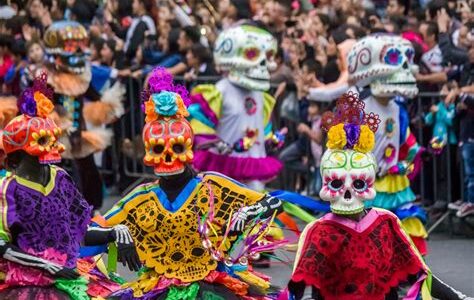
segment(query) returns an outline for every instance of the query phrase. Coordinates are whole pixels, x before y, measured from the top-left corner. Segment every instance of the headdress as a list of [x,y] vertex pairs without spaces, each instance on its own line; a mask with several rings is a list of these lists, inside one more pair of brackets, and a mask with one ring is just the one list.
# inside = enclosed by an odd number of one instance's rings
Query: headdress
[[323,115],[322,126],[328,133],[327,149],[322,158],[320,170],[323,180],[323,184],[320,194],[321,199],[330,202],[332,212],[339,214],[353,214],[361,212],[364,208],[364,201],[375,198],[375,190],[373,186],[375,181],[376,161],[371,151],[375,144],[375,132],[380,122],[378,115],[364,112],[365,103],[352,93],[345,93],[337,102],[335,113],[328,112]]
[[355,93],[348,92],[339,99],[336,104],[336,112],[326,112],[323,116],[322,123],[322,127],[328,134],[328,140],[326,145],[328,149],[337,150],[351,149],[359,152],[366,153],[370,152],[373,148],[375,143],[375,137],[374,133],[377,131],[380,120],[379,116],[373,113],[366,114],[364,110],[365,104]]
[[149,80],[148,87],[142,93],[142,108],[146,115],[144,128],[142,137],[145,145],[145,151],[144,164],[153,167],[156,175],[163,176],[178,174],[184,171],[186,164],[191,162],[193,158],[192,143],[193,145],[193,133],[190,125],[186,118],[189,114],[185,106],[189,101],[188,92],[183,86],[174,84],[172,75],[167,72],[164,68],[159,67],[154,70]]
[[30,155],[39,157],[40,163],[58,163],[61,159],[60,153],[64,151],[64,146],[58,142],[62,130],[47,116],[52,113],[54,106],[51,100],[53,96],[53,90],[47,86],[47,75],[43,72],[39,77],[35,78],[33,86],[24,90],[17,104],[21,114],[9,122],[5,128],[2,138],[4,149],[6,154],[21,150]]

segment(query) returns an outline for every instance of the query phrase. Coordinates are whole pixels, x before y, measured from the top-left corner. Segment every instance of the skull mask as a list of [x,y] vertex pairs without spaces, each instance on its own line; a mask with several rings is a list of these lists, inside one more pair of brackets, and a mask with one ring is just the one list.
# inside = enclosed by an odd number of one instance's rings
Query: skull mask
[[88,37],[87,32],[81,24],[73,21],[60,21],[52,24],[47,30],[44,35],[44,41],[47,53],[58,70],[77,74],[81,74],[85,71],[86,63],[86,57],[88,53],[87,44],[88,46]]
[[242,25],[228,29],[220,34],[216,42],[214,54],[216,65],[221,69],[229,72],[228,77],[231,82],[244,88],[251,90],[258,90],[265,91],[270,88],[270,72],[277,68],[274,59],[277,48],[277,43],[273,36],[268,32],[260,28],[248,25]]
[[375,181],[376,163],[374,156],[370,153],[363,153],[352,150],[333,150],[329,149],[323,154],[321,165],[321,174],[323,178],[323,186],[320,192],[321,200],[330,201],[331,211],[337,214],[355,214],[361,212],[364,207],[364,201],[374,199],[376,192],[373,186]]
[[407,97],[413,97],[417,95],[418,91],[415,78],[413,74],[418,72],[418,67],[413,64],[414,55],[415,53],[413,47],[409,41],[397,36],[379,34],[366,37],[357,42],[352,48],[348,55],[348,60],[349,82],[360,87],[364,87],[370,84],[372,94],[376,97],[391,97],[398,94]]
[[21,150],[32,156],[38,156],[41,164],[57,163],[61,161],[60,153],[66,149],[58,140],[61,134],[60,128],[49,118],[33,117],[25,115],[20,115],[8,123],[4,130],[3,136],[2,137],[4,149],[6,154]]
[[167,176],[181,173],[185,170],[185,166],[192,161],[193,157],[192,147],[193,135],[190,124],[184,119],[160,119],[146,124],[143,131],[143,139],[145,146],[145,154],[144,161],[145,165],[154,167],[155,174],[159,176]]

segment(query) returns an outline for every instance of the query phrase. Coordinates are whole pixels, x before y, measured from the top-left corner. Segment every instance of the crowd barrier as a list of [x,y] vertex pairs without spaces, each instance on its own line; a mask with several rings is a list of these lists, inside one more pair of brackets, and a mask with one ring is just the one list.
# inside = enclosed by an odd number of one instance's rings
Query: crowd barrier
[[[417,98],[408,101],[407,106],[411,121],[410,127],[416,136],[419,144],[426,148],[423,158],[424,166],[412,184],[412,188],[422,201],[426,203],[433,203],[438,200],[442,200],[448,203],[462,198],[463,188],[462,162],[457,145],[446,146],[442,153],[437,155],[431,152],[428,147],[431,138],[432,128],[424,123],[424,116],[429,110],[431,105],[443,100],[439,93],[420,93]],[[145,117],[141,107],[140,93],[143,89],[143,81],[130,78],[126,80],[127,90],[127,96],[125,104],[126,113],[114,126],[116,136],[112,148],[109,152],[110,161],[103,171],[113,176],[116,182],[120,181],[120,176],[125,176],[136,179],[136,182],[131,183],[130,187],[136,186],[139,182],[155,178],[152,169],[144,166],[142,161],[144,150],[141,140],[141,131],[143,127]],[[218,77],[202,77],[192,84],[217,82]],[[288,188],[282,180],[278,180],[273,183],[273,187],[282,188]],[[300,174],[308,180],[307,176],[312,176],[309,168],[307,171]],[[180,82],[184,79],[177,76],[176,80]],[[275,114],[275,119],[280,120],[279,116]]]

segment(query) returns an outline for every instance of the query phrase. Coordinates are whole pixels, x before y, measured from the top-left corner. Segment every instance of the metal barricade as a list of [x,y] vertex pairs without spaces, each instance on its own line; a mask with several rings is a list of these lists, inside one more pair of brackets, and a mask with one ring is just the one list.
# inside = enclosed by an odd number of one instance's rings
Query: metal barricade
[[[119,133],[115,140],[116,153],[113,171],[129,177],[135,178],[139,181],[155,178],[152,169],[144,166],[142,161],[144,150],[141,141],[141,131],[143,127],[145,117],[141,107],[140,93],[143,89],[143,80],[129,78],[127,82],[127,101],[125,105],[126,113],[117,124]],[[457,145],[446,146],[441,155],[436,155],[428,151],[424,156],[424,166],[412,184],[414,192],[426,203],[433,203],[438,200],[453,202],[454,197],[462,197],[462,168],[455,158],[457,154]],[[419,144],[427,148],[432,132],[432,127],[424,124],[424,116],[429,110],[430,106],[443,99],[439,93],[421,93],[416,99],[407,101],[406,105],[410,115],[411,122],[410,127],[415,135]],[[202,83],[212,83],[218,81],[221,77],[201,77],[193,84]],[[124,152],[124,140],[129,147],[128,156]],[[175,76],[175,81],[183,82],[184,78]],[[277,106],[274,112],[275,118],[279,119]],[[453,174],[459,174],[460,178],[453,180]],[[306,182],[310,182],[310,178],[307,178]],[[309,172],[305,176],[310,176]]]

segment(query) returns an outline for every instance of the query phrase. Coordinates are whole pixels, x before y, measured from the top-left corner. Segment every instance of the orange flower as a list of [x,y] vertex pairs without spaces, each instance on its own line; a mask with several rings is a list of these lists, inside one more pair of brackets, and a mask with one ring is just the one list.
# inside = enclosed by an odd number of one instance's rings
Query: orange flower
[[150,98],[149,100],[145,102],[145,112],[146,116],[145,121],[147,123],[154,121],[158,118],[158,116],[155,111],[155,106],[152,100]]
[[34,93],[34,100],[36,101],[37,107],[37,112],[38,116],[42,117],[46,117],[53,111],[54,107],[54,106],[51,100],[46,97],[45,95],[38,91]]

